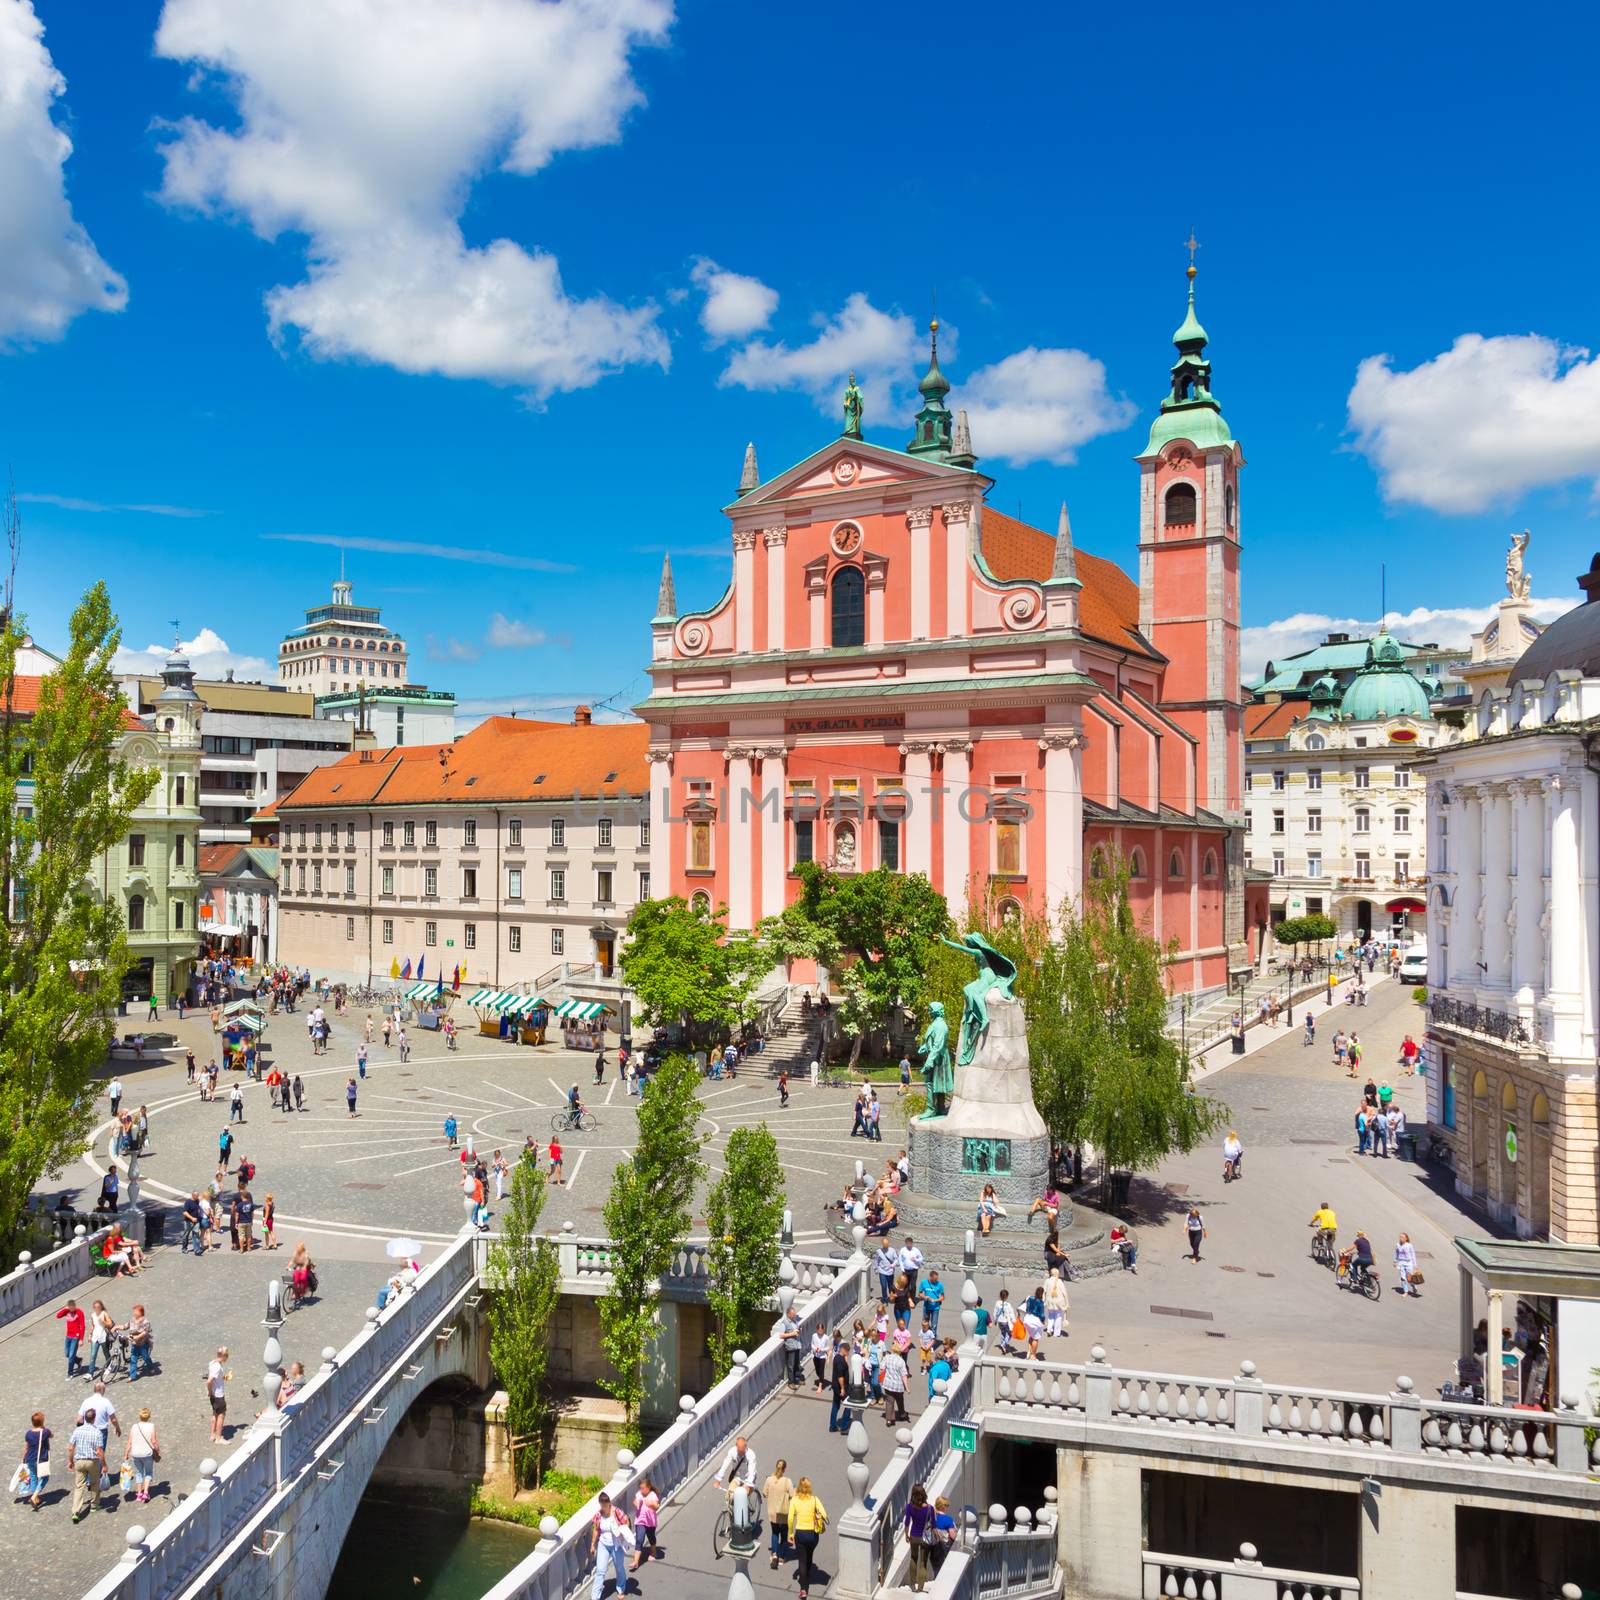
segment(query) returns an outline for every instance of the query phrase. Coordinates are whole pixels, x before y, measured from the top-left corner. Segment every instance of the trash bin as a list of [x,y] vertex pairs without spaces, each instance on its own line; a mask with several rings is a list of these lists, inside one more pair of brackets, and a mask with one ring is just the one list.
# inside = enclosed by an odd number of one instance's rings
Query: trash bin
[[165,1242],[167,1207],[153,1207],[145,1212],[144,1221],[144,1246],[146,1250]]
[[1110,1208],[1113,1213],[1119,1212],[1127,1206],[1131,1186],[1132,1172],[1114,1171],[1110,1178]]
[[1396,1137],[1396,1152],[1399,1159],[1415,1163],[1418,1159],[1417,1150],[1417,1137],[1415,1133],[1407,1131],[1399,1133]]

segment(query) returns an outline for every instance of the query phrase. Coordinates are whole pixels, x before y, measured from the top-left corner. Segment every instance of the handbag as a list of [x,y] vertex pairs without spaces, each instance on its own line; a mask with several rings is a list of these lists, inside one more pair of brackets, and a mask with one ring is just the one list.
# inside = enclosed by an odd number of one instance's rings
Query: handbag
[[1409,1275],[1409,1280],[1412,1285],[1418,1285],[1425,1282],[1424,1273],[1419,1269],[1413,1269]]

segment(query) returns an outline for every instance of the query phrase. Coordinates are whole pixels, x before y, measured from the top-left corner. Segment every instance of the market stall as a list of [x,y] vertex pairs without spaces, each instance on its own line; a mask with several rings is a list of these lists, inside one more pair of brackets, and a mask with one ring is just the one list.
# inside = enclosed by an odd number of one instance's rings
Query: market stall
[[467,997],[466,1003],[478,1013],[480,1033],[485,1036],[511,1039],[520,1037],[524,1043],[542,1043],[544,1039],[544,1022],[550,1011],[549,1002],[535,995],[486,988],[477,990]]
[[563,1043],[567,1048],[582,1051],[595,1051],[602,1047],[608,1016],[612,1008],[603,1002],[570,998],[560,1002],[554,1009],[553,1015],[561,1022]]
[[438,1030],[455,996],[454,990],[444,986],[440,979],[417,982],[403,988],[401,992],[404,999],[415,1007],[417,1024],[424,1029]]

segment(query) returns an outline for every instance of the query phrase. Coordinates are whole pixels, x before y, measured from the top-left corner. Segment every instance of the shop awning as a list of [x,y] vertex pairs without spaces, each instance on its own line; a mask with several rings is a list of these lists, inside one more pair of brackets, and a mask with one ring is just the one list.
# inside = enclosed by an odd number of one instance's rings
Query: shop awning
[[223,1032],[241,1031],[259,1034],[264,1030],[265,1023],[259,1018],[247,1015],[240,1015],[227,1020],[224,1025]]
[[224,1018],[231,1018],[243,1014],[250,1014],[258,1017],[265,1014],[264,1009],[258,1002],[250,999],[238,999],[224,1007],[223,1014]]
[[450,996],[454,993],[448,985],[441,986],[440,981],[436,979],[412,984],[402,991],[404,998],[414,1001],[424,1001]]
[[578,1021],[592,1021],[606,1014],[611,1008],[601,1002],[572,999],[566,999],[554,1008],[554,1015],[560,1018]]
[[246,931],[239,925],[228,923],[204,923],[199,930],[204,936],[222,938],[240,937]]
[[1424,914],[1426,910],[1424,902],[1412,897],[1401,897],[1389,901],[1386,907],[1387,911],[1414,914]]
[[549,1002],[535,995],[484,988],[474,991],[467,999],[467,1004],[477,1010],[498,1016],[522,1016],[539,1009],[549,1009]]

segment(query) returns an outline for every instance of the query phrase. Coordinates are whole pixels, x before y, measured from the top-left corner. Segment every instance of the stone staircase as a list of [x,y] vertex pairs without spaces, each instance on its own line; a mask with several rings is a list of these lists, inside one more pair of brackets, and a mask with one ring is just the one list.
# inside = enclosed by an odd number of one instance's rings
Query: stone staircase
[[808,1076],[811,1061],[820,1057],[820,1023],[815,1014],[803,1015],[798,1000],[791,997],[768,1030],[765,1045],[760,1057],[760,1064],[768,1077],[775,1080],[786,1066],[792,1081]]

